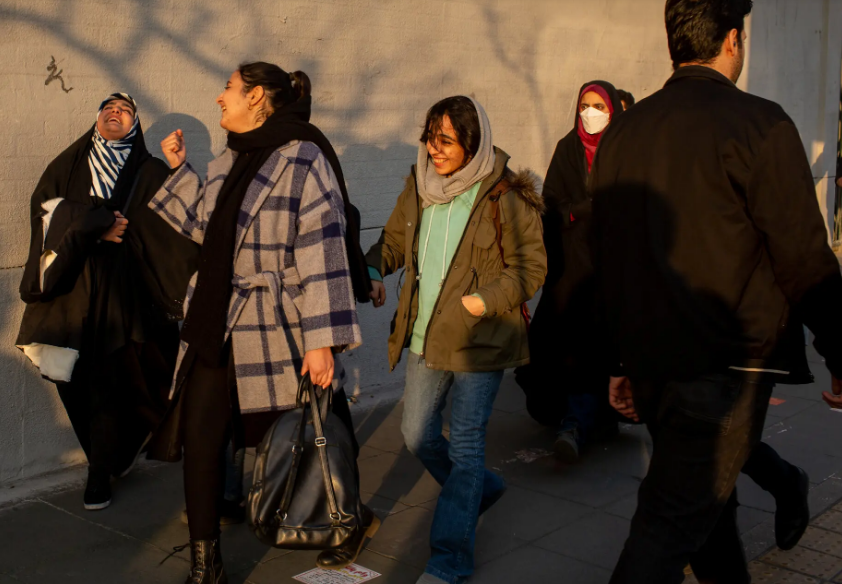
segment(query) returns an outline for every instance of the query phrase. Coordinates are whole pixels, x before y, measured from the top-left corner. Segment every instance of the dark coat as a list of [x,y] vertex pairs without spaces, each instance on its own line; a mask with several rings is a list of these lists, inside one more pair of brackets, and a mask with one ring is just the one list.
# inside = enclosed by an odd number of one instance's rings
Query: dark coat
[[801,321],[816,334],[816,346],[834,375],[842,376],[842,352],[840,348],[842,281],[838,263],[828,245],[826,228],[818,205],[811,170],[795,125],[778,104],[743,92],[712,68],[692,66],[678,70],[662,90],[636,105],[609,128],[595,160],[591,181],[594,204],[594,233],[599,292],[603,299],[609,362],[620,364],[633,379],[678,380],[735,369],[770,372],[780,382],[809,381]]
[[[88,162],[93,128],[51,162],[44,172],[31,198],[30,210],[31,232],[30,250],[20,287],[21,298],[27,304],[16,345],[36,343],[69,348],[106,357],[132,341],[141,343],[159,336],[161,328],[169,329],[177,337],[176,323],[182,316],[182,304],[189,277],[195,269],[198,247],[175,234],[146,205],[169,174],[168,166],[148,153],[140,129],[108,202],[90,196],[91,178]],[[100,242],[99,237],[114,223],[114,210],[121,211],[131,222],[121,244]],[[45,237],[42,217],[46,215],[42,204],[54,199],[61,199],[53,214]],[[45,251],[55,252],[57,257],[42,278],[41,257]]]
[[[579,117],[577,106],[572,131],[558,142],[544,182],[543,197],[546,208],[543,218],[544,242],[547,253],[548,273],[529,333],[530,365],[517,371],[518,380],[527,393],[530,412],[541,422],[554,423],[563,417],[568,392],[606,392],[608,374],[601,356],[603,352],[595,325],[595,297],[592,256],[589,239],[591,219],[591,200],[587,190],[588,168],[585,150],[577,131]],[[612,124],[623,112],[621,100],[613,85],[602,80],[584,84],[578,93],[577,101],[587,86],[597,84],[608,92],[614,109]]]

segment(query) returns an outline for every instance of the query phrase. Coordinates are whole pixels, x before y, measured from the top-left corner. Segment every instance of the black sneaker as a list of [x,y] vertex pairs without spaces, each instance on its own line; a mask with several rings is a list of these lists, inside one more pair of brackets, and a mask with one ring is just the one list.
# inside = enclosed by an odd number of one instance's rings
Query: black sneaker
[[84,508],[87,510],[101,510],[110,506],[112,497],[110,478],[107,474],[103,476],[96,475],[89,471],[88,479],[86,489],[84,495]]

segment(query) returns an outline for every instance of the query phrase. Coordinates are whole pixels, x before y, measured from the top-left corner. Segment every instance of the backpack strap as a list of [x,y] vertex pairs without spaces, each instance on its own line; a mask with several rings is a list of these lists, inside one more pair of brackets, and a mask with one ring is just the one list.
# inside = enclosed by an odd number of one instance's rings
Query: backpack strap
[[491,207],[491,211],[496,231],[496,240],[503,264],[504,269],[508,267],[504,258],[504,251],[502,245],[502,228],[499,207],[499,203],[500,197],[511,189],[511,185],[507,179],[503,178],[496,184],[489,197]]
[[[509,267],[505,260],[504,250],[502,244],[502,227],[499,206],[499,201],[501,196],[511,190],[511,184],[507,179],[503,178],[497,184],[492,191],[489,197],[491,208],[491,212],[496,231],[496,240],[501,259],[504,269]],[[521,315],[525,322],[528,331],[531,321],[531,315],[527,304],[523,303],[520,308]]]

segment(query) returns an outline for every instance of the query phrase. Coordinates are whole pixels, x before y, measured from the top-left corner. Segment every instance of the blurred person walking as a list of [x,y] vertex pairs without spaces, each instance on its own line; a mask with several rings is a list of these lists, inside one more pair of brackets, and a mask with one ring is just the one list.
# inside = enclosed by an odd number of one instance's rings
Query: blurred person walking
[[783,381],[806,366],[802,322],[816,334],[815,344],[833,375],[832,390],[823,396],[831,403],[842,403],[842,353],[836,333],[842,321],[837,299],[842,295],[840,268],[829,247],[809,165],[796,126],[777,104],[739,91],[735,84],[741,73],[745,54],[744,18],[751,12],[752,0],[667,0],[666,29],[675,72],[664,88],[622,115],[605,136],[593,169],[594,234],[598,292],[603,302],[608,359],[615,371],[610,384],[610,400],[619,413],[645,421],[654,440],[649,470],[641,486],[629,536],[610,582],[614,583],[678,584],[688,560],[700,582],[737,583],[750,581],[736,520],[736,478],[751,454],[757,448],[774,382]]
[[[493,145],[490,121],[481,105],[472,98],[457,95],[435,103],[427,113],[416,163],[378,241],[367,254],[374,287],[372,294],[376,307],[386,302],[382,278],[404,268],[406,280],[400,294],[388,350],[390,366],[393,370],[408,346],[402,430],[408,450],[418,457],[441,487],[430,535],[432,555],[418,584],[461,583],[473,573],[475,532],[479,516],[501,498],[507,488],[502,478],[484,468],[486,428],[505,369],[528,363],[527,328],[523,304],[536,293],[546,275],[546,257],[541,236],[541,201],[529,172],[514,173],[508,169],[509,155]],[[449,440],[442,435],[442,414],[449,395],[452,401]]]
[[631,93],[627,91],[622,89],[618,89],[617,91],[620,97],[622,104],[623,112],[634,106],[636,102],[634,97]]
[[[315,385],[334,389],[333,410],[353,434],[353,426],[344,391],[345,373],[336,353],[359,345],[361,340],[345,238],[346,229],[355,229],[345,211],[347,196],[338,159],[327,138],[309,122],[311,111],[310,80],[302,71],[290,74],[275,65],[259,62],[241,65],[230,77],[216,103],[221,107],[221,126],[228,132],[227,149],[210,164],[204,185],[186,159],[186,146],[181,130],[174,131],[160,144],[173,173],[149,205],[179,233],[201,245],[199,268],[190,285],[171,409],[150,448],[150,457],[176,462],[184,453],[184,477],[192,562],[188,584],[220,584],[228,581],[219,548],[219,522],[225,482],[225,449],[233,438],[235,452],[243,445],[254,446],[282,411],[294,408],[300,378],[308,372]],[[324,567],[343,567],[355,559],[376,517],[365,507],[366,523],[346,547],[321,553],[317,562]]]
[[100,104],[94,126],[49,164],[32,195],[30,205],[31,241],[19,295],[27,303],[16,344],[47,379],[54,382],[89,465],[83,506],[89,511],[107,508],[112,500],[111,477],[124,477],[131,470],[151,431],[159,424],[167,406],[166,398],[178,347],[178,327],[188,280],[195,268],[198,248],[175,234],[146,205],[168,176],[166,163],[148,154],[135,100],[126,93],[112,93]]
[[618,416],[608,403],[606,387],[610,375],[603,358],[604,348],[596,323],[595,286],[590,242],[591,202],[587,187],[593,161],[604,133],[623,111],[619,95],[613,85],[604,81],[590,81],[579,90],[573,130],[558,142],[544,182],[543,197],[546,208],[543,218],[543,232],[548,264],[548,273],[529,334],[530,365],[518,371],[518,379],[527,391],[529,411],[540,421],[560,423],[554,449],[557,457],[568,463],[577,461],[585,441],[618,434]]

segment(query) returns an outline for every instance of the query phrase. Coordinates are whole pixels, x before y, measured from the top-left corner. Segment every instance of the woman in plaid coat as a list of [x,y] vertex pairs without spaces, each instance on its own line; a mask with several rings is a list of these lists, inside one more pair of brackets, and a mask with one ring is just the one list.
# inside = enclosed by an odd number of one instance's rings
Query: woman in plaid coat
[[156,437],[150,457],[178,461],[183,448],[185,489],[193,565],[187,583],[199,584],[227,582],[219,551],[219,512],[224,480],[224,450],[231,436],[241,446],[255,427],[265,428],[278,412],[294,407],[300,376],[308,372],[316,385],[336,389],[335,413],[351,427],[350,414],[342,387],[345,372],[333,354],[362,343],[345,248],[346,221],[340,185],[324,151],[331,151],[319,131],[309,124],[310,82],[301,71],[291,75],[268,63],[252,63],[235,70],[217,101],[222,111],[221,126],[228,131],[228,148],[210,164],[204,185],[188,162],[181,129],[166,137],[161,145],[173,172],[149,205],[178,232],[203,246],[198,269],[188,289],[177,371],[173,386],[171,413]]

